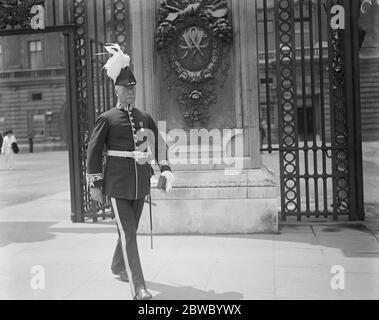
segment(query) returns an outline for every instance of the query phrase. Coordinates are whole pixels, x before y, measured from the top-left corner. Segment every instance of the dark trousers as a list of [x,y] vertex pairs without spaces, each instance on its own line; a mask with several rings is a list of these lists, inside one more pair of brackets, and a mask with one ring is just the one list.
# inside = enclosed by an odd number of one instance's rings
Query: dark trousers
[[115,198],[111,198],[112,207],[116,218],[119,237],[115,250],[111,266],[112,272],[116,274],[124,270],[127,272],[131,288],[133,299],[137,290],[146,287],[141,266],[138,250],[136,234],[144,203],[145,198],[134,200],[121,199]]

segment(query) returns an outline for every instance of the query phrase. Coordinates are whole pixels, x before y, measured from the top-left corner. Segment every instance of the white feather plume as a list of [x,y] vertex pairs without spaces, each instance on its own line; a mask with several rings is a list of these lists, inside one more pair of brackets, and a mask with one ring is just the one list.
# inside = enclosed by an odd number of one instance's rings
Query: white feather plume
[[114,82],[115,83],[122,69],[129,66],[130,62],[130,57],[121,50],[120,46],[116,43],[114,44],[110,44],[104,47],[108,53],[98,53],[101,54],[112,54],[112,58],[111,56],[101,70],[105,69],[107,70],[107,74]]

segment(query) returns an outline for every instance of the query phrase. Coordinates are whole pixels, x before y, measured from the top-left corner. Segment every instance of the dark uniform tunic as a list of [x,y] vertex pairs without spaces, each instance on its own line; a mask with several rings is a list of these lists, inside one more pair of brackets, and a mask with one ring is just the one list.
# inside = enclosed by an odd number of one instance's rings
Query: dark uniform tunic
[[105,169],[103,174],[103,150],[105,144],[107,152],[134,151],[148,152],[150,147],[152,156],[158,163],[161,171],[171,170],[167,160],[167,150],[166,145],[159,133],[155,123],[149,114],[135,108],[130,111],[116,107],[101,114],[96,121],[95,127],[88,145],[87,156],[87,182],[90,187],[103,187],[104,193],[111,198],[112,207],[116,217],[119,237],[114,254],[111,268],[113,273],[117,274],[126,269],[130,283],[133,298],[140,288],[146,288],[139,257],[136,236],[138,225],[143,208],[145,196],[149,194],[150,188],[150,179],[153,173],[152,167],[146,159],[137,160],[129,157],[121,157],[108,154]]
[[[149,129],[154,135],[153,140],[149,138],[154,157],[160,166],[162,172],[170,169],[167,160],[167,155],[166,146],[158,131],[156,124],[150,115],[134,107],[130,112],[115,107],[105,112],[98,117],[88,146],[87,157],[87,178],[90,186],[99,187],[103,186],[105,195],[116,198],[127,199],[138,199],[143,198],[149,193],[150,187],[150,180],[152,173],[151,165],[144,160],[140,161],[130,158],[108,156],[103,176],[102,152],[105,143],[107,150],[124,151],[137,151],[141,145],[146,145],[147,134],[142,131]],[[145,137],[145,141],[137,141],[137,133]]]

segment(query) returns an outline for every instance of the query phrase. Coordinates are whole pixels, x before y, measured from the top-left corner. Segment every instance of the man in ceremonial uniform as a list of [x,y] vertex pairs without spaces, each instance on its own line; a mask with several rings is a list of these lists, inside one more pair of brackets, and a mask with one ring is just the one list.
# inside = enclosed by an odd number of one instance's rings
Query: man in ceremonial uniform
[[[123,53],[118,45],[115,44],[104,48],[112,55],[104,67],[107,71],[108,76],[113,79],[118,100],[117,105],[99,116],[96,122],[87,150],[87,182],[89,186],[92,199],[102,203],[104,194],[110,197],[114,213],[116,218],[119,237],[114,254],[111,269],[114,274],[118,274],[123,281],[129,281],[133,298],[137,300],[144,300],[153,298],[146,288],[140,261],[136,238],[136,234],[145,199],[150,191],[150,179],[153,173],[150,159],[155,158],[161,171],[161,175],[166,178],[166,193],[171,190],[174,180],[167,158],[167,150],[166,145],[159,133],[156,125],[151,116],[135,107],[136,87],[136,79],[129,67],[130,57]],[[102,157],[104,145],[107,149],[107,159],[104,172],[103,173]]]

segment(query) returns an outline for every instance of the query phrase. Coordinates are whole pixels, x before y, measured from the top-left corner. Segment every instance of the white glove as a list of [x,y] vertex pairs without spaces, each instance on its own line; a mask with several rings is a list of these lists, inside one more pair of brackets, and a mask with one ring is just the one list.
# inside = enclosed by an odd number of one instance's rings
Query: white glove
[[91,198],[101,204],[103,204],[103,194],[101,189],[99,188],[90,188],[90,192]]
[[169,171],[165,171],[161,173],[161,175],[166,177],[167,181],[166,184],[166,193],[168,193],[172,190],[173,184],[174,186],[175,180],[174,175]]

